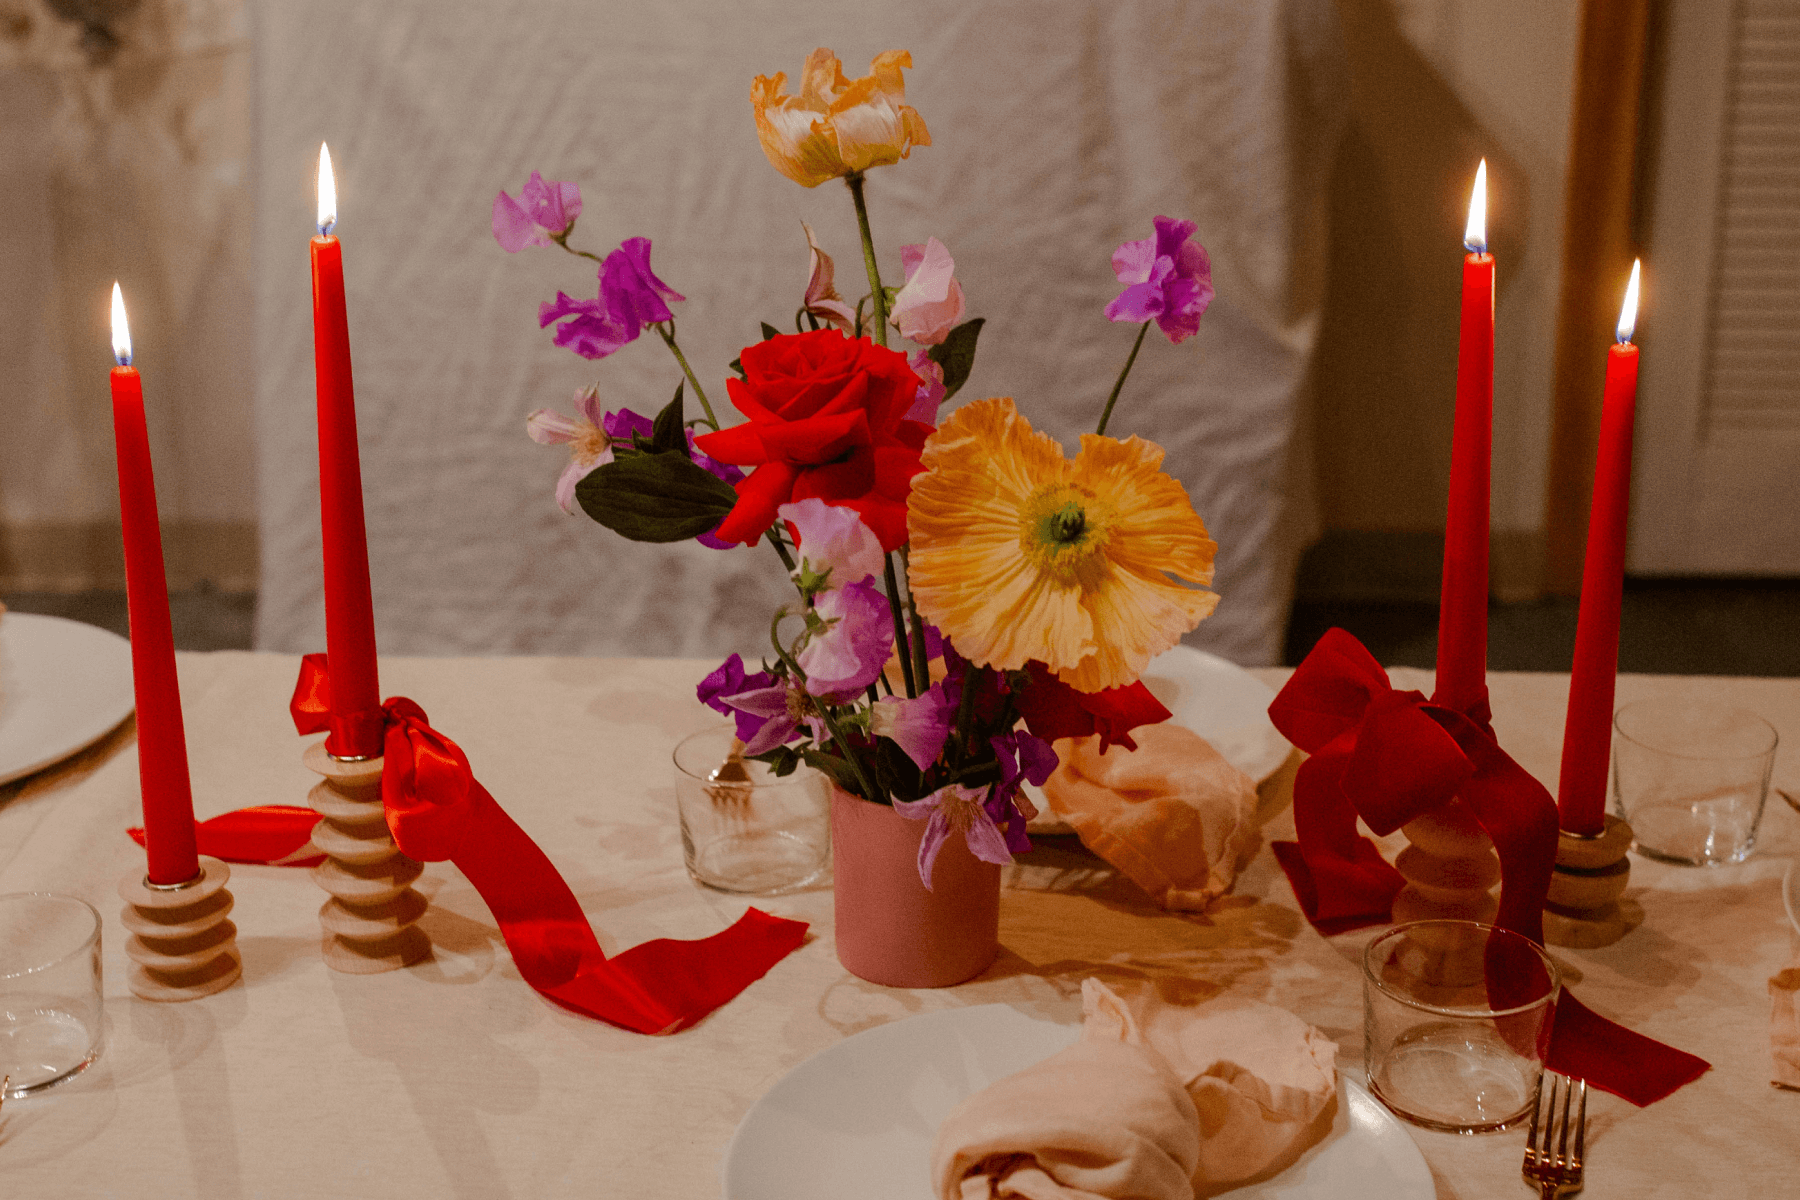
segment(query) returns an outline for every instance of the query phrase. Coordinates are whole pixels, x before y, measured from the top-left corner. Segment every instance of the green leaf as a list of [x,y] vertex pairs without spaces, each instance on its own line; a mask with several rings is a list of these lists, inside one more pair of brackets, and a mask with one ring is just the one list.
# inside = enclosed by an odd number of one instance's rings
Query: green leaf
[[930,348],[927,356],[943,369],[946,400],[950,399],[965,383],[971,372],[975,356],[977,340],[986,318],[975,318],[954,328],[941,343]]
[[746,379],[747,377],[741,362],[741,358],[734,358],[728,365],[729,369],[736,373],[740,379]]
[[654,422],[651,449],[654,453],[675,452],[686,458],[688,453],[683,410],[683,398],[685,383],[684,379],[678,385],[672,401],[659,412]]
[[779,331],[767,322],[760,322],[762,336],[762,340],[766,341],[780,336]]
[[593,520],[631,540],[656,543],[681,542],[712,530],[737,503],[736,490],[687,458],[685,453],[664,452],[621,457],[594,470],[576,485],[576,499]]
[[804,759],[808,765],[828,776],[842,789],[853,794],[861,795],[861,787],[854,767],[846,759],[809,747],[803,750]]
[[770,766],[772,774],[776,777],[784,777],[793,773],[802,761],[802,756],[799,748],[783,745],[761,754],[748,756],[754,760],[764,762]]

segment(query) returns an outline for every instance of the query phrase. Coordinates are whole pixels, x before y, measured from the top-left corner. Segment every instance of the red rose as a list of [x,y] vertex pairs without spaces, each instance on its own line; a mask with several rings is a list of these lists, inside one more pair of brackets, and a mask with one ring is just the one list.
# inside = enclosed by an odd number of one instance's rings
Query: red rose
[[907,541],[906,506],[912,477],[920,472],[920,450],[932,426],[904,419],[921,383],[902,353],[830,329],[775,337],[744,349],[740,361],[746,379],[728,379],[729,397],[748,422],[695,438],[696,448],[720,462],[754,469],[735,486],[739,500],[713,534],[723,541],[752,544],[774,523],[779,505],[812,497],[856,511],[889,551]]
[[1137,743],[1128,735],[1131,729],[1168,720],[1172,715],[1141,682],[1090,693],[1079,691],[1060,680],[1041,663],[1033,660],[1026,665],[1032,680],[1020,693],[1016,703],[1030,733],[1050,743],[1061,738],[1100,734],[1102,754],[1113,743],[1135,751]]

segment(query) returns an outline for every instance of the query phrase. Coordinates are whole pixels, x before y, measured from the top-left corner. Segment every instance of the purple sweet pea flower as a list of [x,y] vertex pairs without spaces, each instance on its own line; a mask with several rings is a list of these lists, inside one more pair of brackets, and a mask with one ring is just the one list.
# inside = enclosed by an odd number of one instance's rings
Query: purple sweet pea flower
[[510,253],[516,253],[529,246],[550,246],[553,237],[567,234],[583,208],[578,185],[572,182],[546,182],[538,171],[533,171],[518,201],[502,191],[496,195],[492,212],[492,232],[499,244]]
[[855,697],[877,678],[890,655],[894,639],[892,619],[885,596],[871,581],[864,581],[819,594],[812,613],[828,622],[827,628],[811,635],[795,659],[807,676],[806,692],[830,703],[843,704]]
[[982,791],[951,784],[918,801],[894,801],[893,807],[904,819],[929,821],[920,843],[918,866],[922,882],[928,891],[932,889],[931,878],[936,857],[952,831],[962,833],[970,852],[982,861],[1004,864],[1014,861],[1006,840],[984,806]]
[[[804,721],[816,741],[823,738],[822,720],[811,708],[809,699],[783,679],[721,699],[733,709],[738,721],[738,737],[746,743],[743,752],[747,757],[761,754],[793,739]],[[758,677],[752,677],[745,682],[755,683]]]
[[880,699],[871,708],[871,733],[893,740],[922,771],[929,769],[939,756],[954,726],[960,689],[949,690],[942,681],[931,685],[925,693],[913,699],[891,696]]
[[703,680],[696,688],[696,696],[703,704],[735,719],[739,741],[751,743],[767,723],[768,718],[733,706],[727,698],[769,687],[775,681],[767,671],[747,675],[740,655],[734,653]]
[[906,419],[936,426],[938,410],[946,394],[942,367],[928,356],[930,352],[927,348],[916,352],[908,358],[909,365],[922,382],[906,415]]
[[1105,315],[1114,322],[1140,323],[1153,318],[1172,343],[1178,343],[1197,332],[1201,317],[1213,298],[1209,257],[1201,244],[1188,240],[1197,228],[1194,222],[1158,216],[1154,219],[1155,237],[1123,243],[1111,258],[1118,281],[1130,285],[1105,308]]
[[555,301],[543,303],[539,315],[541,328],[567,317],[574,318],[559,326],[554,337],[555,343],[591,360],[605,357],[637,338],[646,324],[670,321],[674,318],[666,303],[685,299],[653,274],[650,268],[651,241],[632,237],[606,257],[599,271],[600,293],[594,300],[576,300],[559,291]]
[[1035,805],[1019,791],[1019,784],[1025,780],[1040,788],[1057,768],[1060,759],[1050,744],[1027,732],[1017,731],[989,739],[1003,773],[988,799],[986,809],[998,828],[1002,829],[1008,846],[1014,853],[1023,853],[1031,849],[1025,825],[1037,812]]

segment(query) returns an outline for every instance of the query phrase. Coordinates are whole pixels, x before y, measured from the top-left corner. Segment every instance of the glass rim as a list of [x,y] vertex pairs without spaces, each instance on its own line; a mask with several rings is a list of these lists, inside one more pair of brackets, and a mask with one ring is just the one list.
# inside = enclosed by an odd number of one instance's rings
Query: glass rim
[[98,911],[84,899],[67,894],[44,891],[24,891],[0,894],[0,907],[12,901],[31,899],[77,904],[85,909],[92,923],[90,931],[75,947],[56,957],[16,971],[0,970],[0,985],[58,968],[92,949],[100,940],[102,924]]
[[[1768,720],[1752,710],[1734,706],[1710,710],[1717,715],[1747,718],[1768,736],[1768,744],[1761,749],[1745,753],[1685,753],[1650,743],[1626,730],[1621,722],[1627,713],[1657,705],[1671,705],[1679,703],[1666,697],[1645,697],[1620,706],[1613,715],[1612,726],[1617,736],[1637,747],[1670,758],[1694,762],[1721,762],[1750,761],[1774,755],[1779,746],[1780,733]],[[1689,707],[1701,707],[1690,703]]]
[[[1402,923],[1394,926],[1369,942],[1363,953],[1362,967],[1365,980],[1394,1002],[1422,1012],[1468,1020],[1487,1020],[1522,1014],[1556,1002],[1561,992],[1560,971],[1543,947],[1515,931],[1476,921],[1453,918],[1439,918]],[[1402,934],[1429,925],[1452,926],[1515,938],[1533,950],[1546,968],[1550,986],[1544,995],[1527,1003],[1503,1009],[1490,1008],[1477,1012],[1431,1004],[1397,994],[1384,984],[1370,968],[1376,947]]]
[[[682,737],[671,752],[671,762],[680,775],[701,785],[707,785],[717,782],[706,775],[698,774],[682,763],[681,756],[683,749],[691,743],[703,738],[724,734],[735,740],[737,728],[732,720],[726,719],[715,725],[694,731]],[[802,761],[791,774],[778,777],[771,775],[765,778],[749,780],[748,786],[759,788],[779,787],[802,781],[806,776],[817,775],[816,770]],[[751,759],[759,766],[766,767],[760,760]],[[715,763],[708,770],[714,769],[719,765]]]

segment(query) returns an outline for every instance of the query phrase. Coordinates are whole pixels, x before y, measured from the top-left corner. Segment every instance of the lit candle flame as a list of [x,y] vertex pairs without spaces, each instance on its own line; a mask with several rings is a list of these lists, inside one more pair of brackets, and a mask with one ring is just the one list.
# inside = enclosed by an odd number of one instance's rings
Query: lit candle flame
[[1635,259],[1626,290],[1616,330],[1616,337],[1619,344],[1629,344],[1633,338],[1639,300],[1641,260]]
[[1479,164],[1470,200],[1464,242],[1466,248],[1473,253],[1484,253],[1487,247],[1486,230],[1486,165],[1484,157]]
[[336,194],[334,176],[327,146],[321,143],[317,180],[317,226],[321,235],[329,235],[336,224]]
[[112,291],[111,304],[111,315],[112,345],[116,360],[120,366],[129,366],[132,360],[132,348],[126,312],[119,284],[115,281]]

